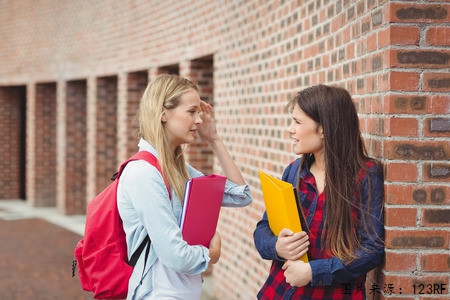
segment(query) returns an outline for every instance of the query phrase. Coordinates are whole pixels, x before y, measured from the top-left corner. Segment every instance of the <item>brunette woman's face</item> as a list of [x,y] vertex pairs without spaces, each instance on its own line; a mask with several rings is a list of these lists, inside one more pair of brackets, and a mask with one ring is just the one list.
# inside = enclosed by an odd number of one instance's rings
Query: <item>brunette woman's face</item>
[[293,150],[297,155],[311,153],[316,156],[323,152],[324,146],[323,133],[322,126],[319,125],[312,119],[300,108],[298,104],[295,104],[292,114],[292,123],[288,128],[293,144]]
[[202,123],[202,119],[200,117],[200,98],[198,92],[194,90],[185,93],[180,97],[178,106],[173,109],[165,109],[161,118],[166,136],[170,146],[173,152],[178,146],[187,143],[192,143],[196,138],[197,126]]

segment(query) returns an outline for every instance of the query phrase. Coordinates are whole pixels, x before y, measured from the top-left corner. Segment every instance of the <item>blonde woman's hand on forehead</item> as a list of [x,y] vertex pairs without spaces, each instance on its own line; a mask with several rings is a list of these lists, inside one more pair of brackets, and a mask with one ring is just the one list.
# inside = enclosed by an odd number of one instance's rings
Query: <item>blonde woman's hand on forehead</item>
[[203,115],[207,115],[213,119],[214,119],[214,111],[213,107],[209,104],[202,100],[200,102],[200,106],[202,114]]
[[198,132],[201,138],[206,140],[208,141],[212,141],[219,138],[216,127],[214,117],[214,111],[213,107],[209,104],[203,101],[200,102],[201,111],[200,116],[202,120],[202,125],[201,123],[198,127]]

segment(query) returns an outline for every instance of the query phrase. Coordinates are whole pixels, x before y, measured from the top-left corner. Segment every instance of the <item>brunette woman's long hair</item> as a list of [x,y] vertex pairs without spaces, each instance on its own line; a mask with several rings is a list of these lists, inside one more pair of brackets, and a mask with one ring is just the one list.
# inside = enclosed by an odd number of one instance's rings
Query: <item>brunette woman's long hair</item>
[[[323,248],[329,251],[344,262],[349,263],[357,257],[357,249],[361,247],[357,229],[370,231],[370,222],[364,221],[369,218],[366,210],[361,209],[358,199],[354,200],[354,195],[359,195],[360,183],[359,176],[361,171],[368,174],[367,161],[370,160],[377,164],[380,162],[368,157],[360,131],[358,115],[350,94],[343,88],[320,85],[316,85],[303,90],[289,102],[288,107],[291,111],[296,104],[311,118],[317,123],[317,127],[322,126],[324,137],[325,179],[325,206],[326,212],[324,226],[322,233]],[[299,172],[306,167],[307,163],[314,154],[309,153],[303,155]],[[355,222],[352,212],[355,208],[363,219]],[[371,193],[369,193],[368,203],[366,207],[370,207]],[[371,187],[370,178],[368,175],[369,184],[369,190]]]

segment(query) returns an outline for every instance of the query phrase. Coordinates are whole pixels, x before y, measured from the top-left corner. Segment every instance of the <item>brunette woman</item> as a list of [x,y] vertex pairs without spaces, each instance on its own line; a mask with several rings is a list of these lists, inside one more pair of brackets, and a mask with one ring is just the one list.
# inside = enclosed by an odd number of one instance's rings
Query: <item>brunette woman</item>
[[[266,212],[258,224],[254,234],[255,245],[262,258],[273,261],[268,278],[258,294],[258,299],[366,299],[364,286],[367,273],[381,264],[384,254],[383,197],[383,173],[380,163],[367,155],[359,127],[358,116],[350,94],[343,88],[322,85],[317,85],[303,90],[289,102],[288,107],[292,116],[292,122],[288,129],[292,140],[294,153],[302,156],[287,167],[281,179],[291,182],[296,188],[304,232],[295,232],[285,229],[276,237],[269,228]],[[310,261],[306,263],[299,259],[306,252]]]

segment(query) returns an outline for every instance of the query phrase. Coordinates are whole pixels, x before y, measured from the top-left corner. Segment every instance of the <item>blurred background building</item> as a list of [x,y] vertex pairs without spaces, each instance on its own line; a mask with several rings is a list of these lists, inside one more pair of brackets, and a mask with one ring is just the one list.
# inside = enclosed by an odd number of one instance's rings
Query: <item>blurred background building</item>
[[[88,201],[104,188],[120,163],[137,150],[132,122],[141,95],[149,80],[161,73],[176,73],[199,82],[201,98],[214,105],[221,135],[252,189],[254,204],[242,209],[222,210],[219,226],[223,247],[221,260],[212,270],[214,295],[219,299],[253,299],[268,273],[269,263],[260,258],[253,245],[252,233],[264,210],[257,171],[261,169],[279,178],[285,166],[295,158],[286,129],[290,121],[284,105],[301,89],[319,83],[343,86],[353,95],[369,154],[384,161],[386,176],[386,264],[368,278],[370,297],[389,298],[401,295],[412,298],[421,291],[429,295],[427,286],[446,285],[444,293],[448,293],[450,265],[449,249],[450,217],[450,5],[449,1],[329,0],[176,0],[155,1],[143,0],[109,1],[0,0],[0,199],[23,199],[31,207],[53,206],[63,215],[84,214]],[[206,144],[199,141],[188,150],[189,163],[206,173],[222,171]]]

